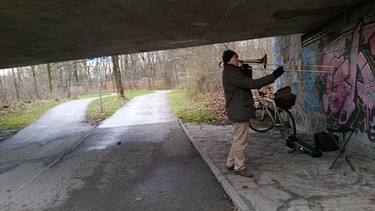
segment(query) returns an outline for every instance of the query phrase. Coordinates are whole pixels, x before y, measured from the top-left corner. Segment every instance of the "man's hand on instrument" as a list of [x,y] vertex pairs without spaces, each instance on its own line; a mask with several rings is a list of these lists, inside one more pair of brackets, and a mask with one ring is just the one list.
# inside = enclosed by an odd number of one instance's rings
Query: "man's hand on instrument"
[[276,80],[278,77],[279,77],[285,72],[282,66],[278,67],[276,70],[272,71],[274,72],[272,73]]
[[250,68],[251,67],[247,64],[242,64],[242,68],[245,70],[249,70]]

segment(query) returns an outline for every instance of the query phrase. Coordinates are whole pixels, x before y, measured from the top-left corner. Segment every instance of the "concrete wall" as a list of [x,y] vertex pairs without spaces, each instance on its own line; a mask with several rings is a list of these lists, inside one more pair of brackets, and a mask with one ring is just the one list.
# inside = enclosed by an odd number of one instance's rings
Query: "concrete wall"
[[358,129],[358,133],[354,135],[355,143],[369,150],[374,151],[375,147],[375,82],[374,78],[375,68],[375,20],[373,16],[367,17],[360,17],[357,22],[346,26],[345,31],[324,37],[305,47],[301,48],[301,39],[300,35],[294,35],[282,37],[276,37],[274,45],[274,55],[275,63],[284,64],[304,64],[333,66],[335,68],[325,68],[312,66],[306,67],[286,67],[286,75],[278,82],[277,87],[282,87],[286,85],[290,85],[297,96],[297,102],[292,111],[295,117],[299,129],[310,132],[316,132],[324,130],[328,126],[336,127],[341,126],[352,127]]

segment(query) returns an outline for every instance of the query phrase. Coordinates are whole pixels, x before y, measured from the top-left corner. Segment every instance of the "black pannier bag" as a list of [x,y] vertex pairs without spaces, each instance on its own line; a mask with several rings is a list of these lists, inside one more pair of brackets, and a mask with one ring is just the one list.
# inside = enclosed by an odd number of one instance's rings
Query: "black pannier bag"
[[[323,132],[318,133],[314,133],[314,141],[315,147],[323,151],[335,151],[339,149],[337,145],[330,135],[329,133],[323,131]],[[336,140],[337,144],[338,142],[338,137],[337,135],[333,135]]]
[[280,89],[276,91],[274,100],[276,104],[277,107],[288,109],[295,105],[296,97],[297,96],[291,93],[291,88],[290,86],[286,86],[286,87]]

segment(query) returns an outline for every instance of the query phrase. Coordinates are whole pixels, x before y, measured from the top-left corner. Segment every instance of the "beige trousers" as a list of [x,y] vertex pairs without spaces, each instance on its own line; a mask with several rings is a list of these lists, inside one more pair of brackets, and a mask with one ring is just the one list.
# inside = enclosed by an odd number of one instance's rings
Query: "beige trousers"
[[234,133],[234,140],[228,156],[227,159],[227,167],[231,167],[234,166],[235,171],[241,170],[246,168],[245,165],[245,149],[248,143],[249,129],[249,124],[248,120],[243,122],[235,122],[233,123]]

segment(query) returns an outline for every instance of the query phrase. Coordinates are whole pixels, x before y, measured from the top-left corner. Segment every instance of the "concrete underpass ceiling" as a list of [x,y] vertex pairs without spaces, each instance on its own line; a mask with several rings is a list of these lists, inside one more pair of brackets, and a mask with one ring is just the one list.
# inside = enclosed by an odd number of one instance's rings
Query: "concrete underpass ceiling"
[[302,33],[323,21],[355,1],[352,0],[257,0],[145,0],[141,1],[135,0],[41,0],[37,1],[21,0],[3,0],[0,5],[0,68],[15,67],[109,55],[124,54],[178,48],[234,41],[291,34]]

